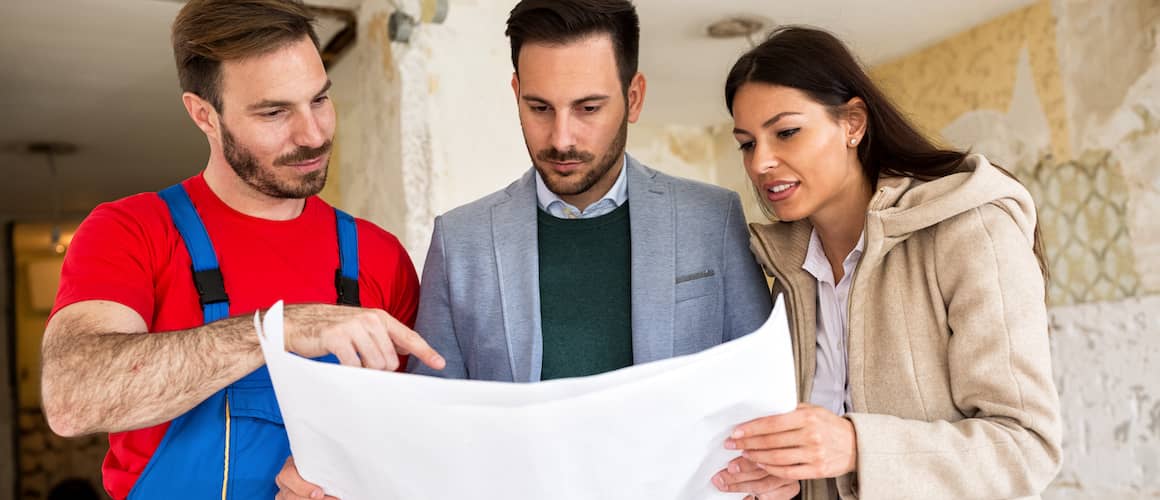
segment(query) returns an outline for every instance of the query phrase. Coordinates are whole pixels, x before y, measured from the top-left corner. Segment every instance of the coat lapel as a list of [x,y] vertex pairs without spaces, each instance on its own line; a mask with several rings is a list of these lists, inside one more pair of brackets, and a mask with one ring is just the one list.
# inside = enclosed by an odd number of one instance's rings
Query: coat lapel
[[631,257],[631,300],[634,365],[672,357],[674,344],[675,259],[675,208],[671,184],[657,178],[657,173],[628,156],[626,164],[630,211]]
[[517,382],[531,382],[540,380],[542,357],[542,347],[539,286],[537,222],[537,207],[534,176],[534,170],[530,170],[522,178],[507,189],[510,198],[493,206],[491,210],[494,246],[504,327],[513,379]]

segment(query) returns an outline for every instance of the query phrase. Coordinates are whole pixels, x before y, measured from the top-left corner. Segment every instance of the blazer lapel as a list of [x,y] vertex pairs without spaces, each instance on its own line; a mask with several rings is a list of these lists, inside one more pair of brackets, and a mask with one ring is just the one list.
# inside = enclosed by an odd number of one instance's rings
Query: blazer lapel
[[670,184],[656,179],[656,172],[643,166],[629,155],[626,164],[630,211],[631,257],[631,300],[634,365],[672,357],[674,346],[675,256],[675,207]]
[[513,379],[517,382],[532,382],[540,380],[542,357],[542,345],[538,269],[537,206],[533,168],[507,190],[510,198],[493,206],[491,210],[494,246],[504,329]]

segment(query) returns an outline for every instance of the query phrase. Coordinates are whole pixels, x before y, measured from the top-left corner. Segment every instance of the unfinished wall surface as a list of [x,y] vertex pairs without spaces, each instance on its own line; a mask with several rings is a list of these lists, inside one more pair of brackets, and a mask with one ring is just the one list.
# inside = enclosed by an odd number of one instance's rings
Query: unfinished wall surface
[[1160,160],[1160,2],[1149,0],[1088,1],[1082,0],[1046,0],[874,69],[873,73],[928,132],[955,146],[982,152],[1017,174],[1036,199],[1052,277],[1049,295],[1056,377],[1064,413],[1065,465],[1046,498],[1138,498],[1160,496],[1160,382],[1155,366],[1160,360],[1160,226]]
[[[359,11],[360,40],[331,71],[339,120],[333,175],[339,180],[338,205],[381,225],[399,237],[419,267],[425,255],[434,216],[506,186],[530,166],[521,135],[510,81],[512,72],[508,47],[503,28],[509,7],[482,0],[452,0],[445,23],[417,25],[409,43],[391,42],[387,23],[395,5],[385,0],[366,0]],[[405,1],[399,7],[416,17],[422,17],[423,5],[417,1]]]

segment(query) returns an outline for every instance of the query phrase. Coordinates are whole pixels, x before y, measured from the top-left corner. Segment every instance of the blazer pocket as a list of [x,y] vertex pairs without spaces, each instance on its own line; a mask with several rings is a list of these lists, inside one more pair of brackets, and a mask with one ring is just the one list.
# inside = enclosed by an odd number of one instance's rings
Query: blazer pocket
[[676,282],[675,299],[677,303],[708,295],[716,292],[718,287],[718,280],[713,270],[706,270],[698,272],[684,275],[676,277]]

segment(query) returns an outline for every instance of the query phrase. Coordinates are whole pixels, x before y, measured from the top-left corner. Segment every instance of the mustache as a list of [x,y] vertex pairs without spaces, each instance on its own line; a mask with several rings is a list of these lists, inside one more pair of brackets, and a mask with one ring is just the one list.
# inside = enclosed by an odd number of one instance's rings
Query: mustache
[[309,162],[314,160],[322,156],[330,151],[332,147],[332,141],[328,141],[316,148],[300,147],[294,151],[281,156],[276,159],[274,164],[278,166],[284,166]]
[[573,148],[563,152],[553,147],[539,151],[536,156],[537,160],[545,162],[590,162],[595,159],[595,155],[589,152],[579,151]]

